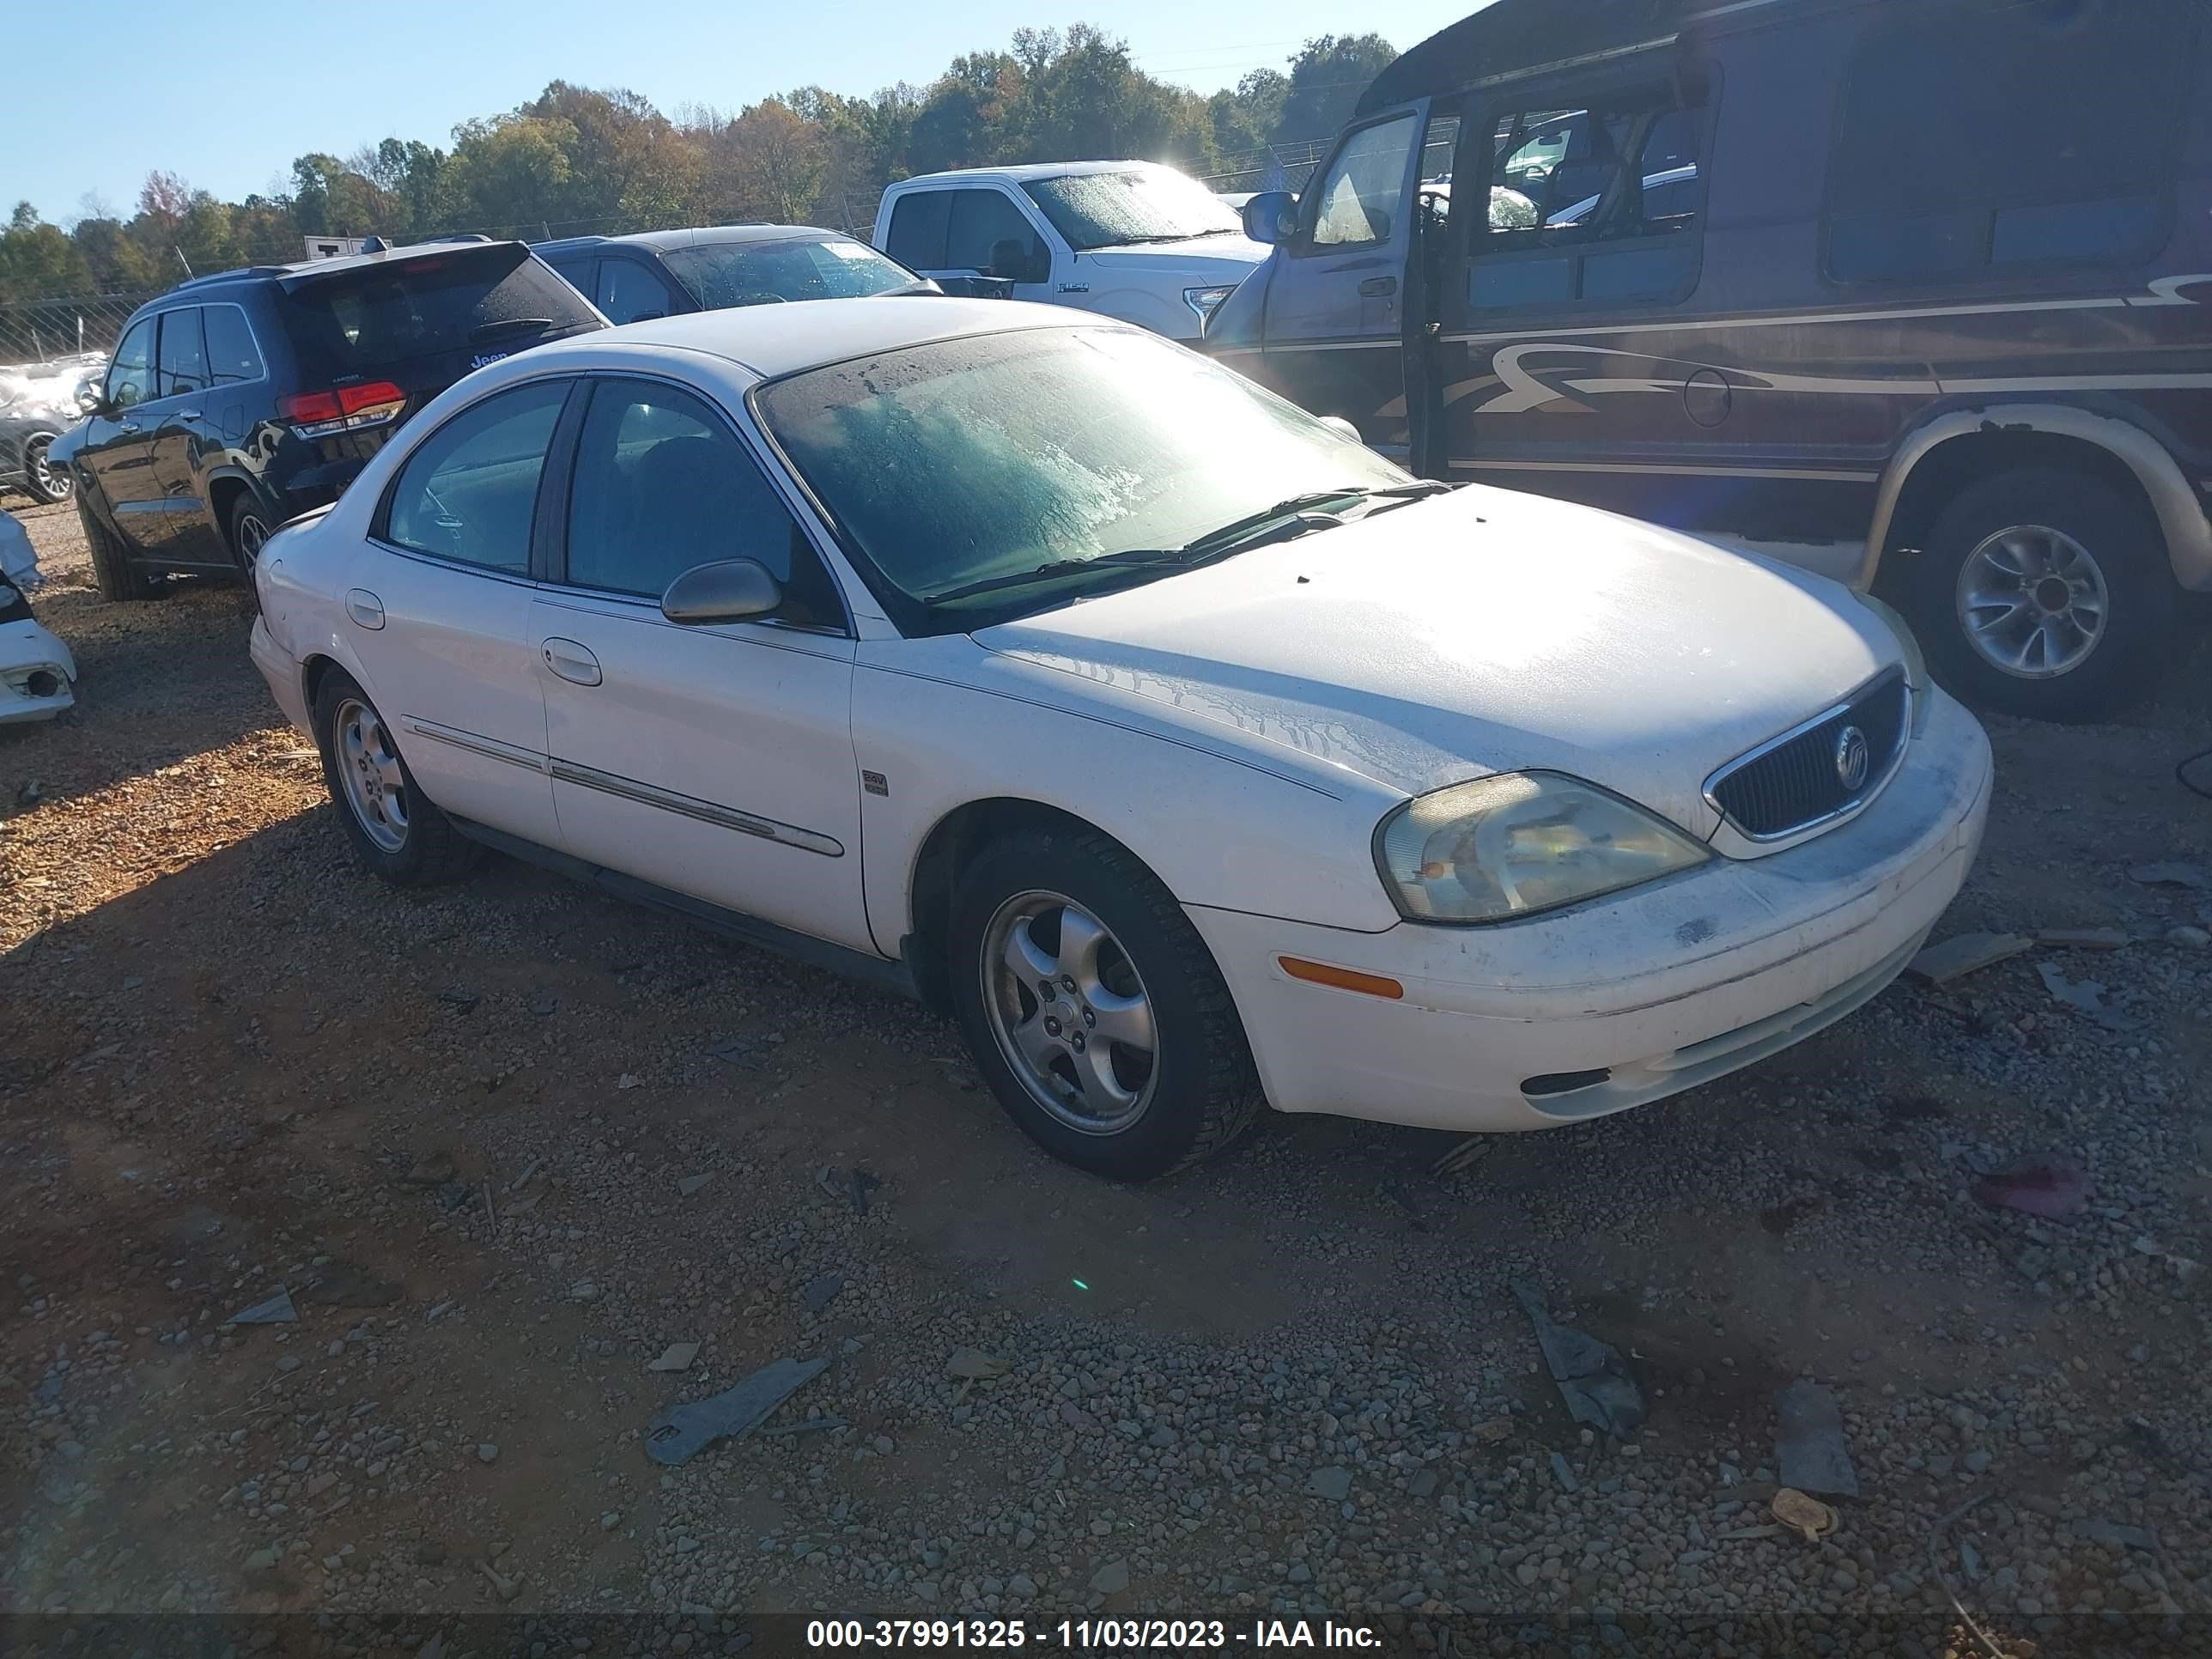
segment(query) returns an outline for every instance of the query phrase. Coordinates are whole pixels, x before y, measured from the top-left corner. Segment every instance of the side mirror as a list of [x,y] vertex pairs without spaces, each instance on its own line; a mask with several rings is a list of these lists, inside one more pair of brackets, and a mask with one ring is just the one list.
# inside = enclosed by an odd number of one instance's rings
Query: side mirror
[[683,624],[703,625],[742,620],[773,612],[783,603],[780,586],[764,566],[749,558],[700,564],[681,574],[665,590],[661,603],[662,614],[672,622]]
[[1276,191],[1256,193],[1243,206],[1242,214],[1245,236],[1255,241],[1273,246],[1294,240],[1298,228],[1296,198],[1290,191]]
[[1356,443],[1364,444],[1364,441],[1357,426],[1347,418],[1338,415],[1328,415],[1317,417],[1321,425]]
[[1050,279],[1050,257],[1048,252],[1037,244],[1007,238],[994,244],[988,276],[1016,282],[1041,283]]
[[112,412],[106,400],[103,388],[98,385],[86,384],[79,387],[76,395],[76,402],[80,413],[88,416],[104,416]]

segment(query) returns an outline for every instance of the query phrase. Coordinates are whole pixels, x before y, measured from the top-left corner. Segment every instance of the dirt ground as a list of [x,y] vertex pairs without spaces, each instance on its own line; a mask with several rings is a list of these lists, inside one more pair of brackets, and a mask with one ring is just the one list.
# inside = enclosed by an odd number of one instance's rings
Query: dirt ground
[[[1001,1119],[947,1028],[907,1006],[497,860],[462,886],[400,895],[357,872],[336,828],[309,741],[283,725],[246,658],[244,597],[186,583],[152,604],[100,603],[71,511],[21,509],[49,576],[36,608],[78,654],[80,708],[0,747],[0,1613],[279,1615],[288,1649],[492,1650],[497,1613],[620,1626],[597,1650],[716,1651],[794,1628],[773,1616],[1262,1619],[1332,1616],[1457,1652],[1633,1626],[1628,1651],[1971,1650],[1960,1607],[2003,1652],[2146,1650],[2212,1628],[2205,1273],[2212,1252],[2212,811],[2169,775],[2181,754],[2212,746],[2211,654],[2136,723],[2083,730],[1994,725],[2001,773],[1987,850],[1941,936],[1984,929],[2118,928],[2121,949],[2045,945],[1938,990],[1901,983],[1839,1028],[1723,1084],[1616,1120],[1480,1145],[1464,1168],[1437,1171],[1452,1136],[1280,1117],[1205,1170],[1133,1191],[1051,1164]],[[1834,1391],[1861,1491],[1818,1543],[1773,1524],[1775,1389],[1798,1377]],[[1626,1354],[1650,1411],[1634,1438],[1598,1437],[1568,1419],[1510,1285]],[[759,1433],[664,1470],[642,1449],[655,1415],[787,1357],[830,1361]],[[1977,1203],[1976,1179],[2024,1155],[2060,1155],[2087,1173],[2087,1208],[2056,1220]],[[291,1322],[225,1323],[284,1288]],[[697,1345],[685,1370],[651,1369],[675,1344]]]

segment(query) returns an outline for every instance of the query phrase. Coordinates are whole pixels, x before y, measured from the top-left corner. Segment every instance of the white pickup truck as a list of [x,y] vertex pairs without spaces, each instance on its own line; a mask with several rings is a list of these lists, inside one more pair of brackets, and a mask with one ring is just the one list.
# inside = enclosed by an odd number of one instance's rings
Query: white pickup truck
[[878,250],[923,276],[963,283],[994,279],[1010,297],[1069,306],[1127,320],[1181,341],[1198,339],[1211,313],[1272,251],[1245,237],[1237,215],[1205,187],[1168,166],[1139,161],[1088,161],[961,170],[924,175],[891,185],[879,205],[872,240]]

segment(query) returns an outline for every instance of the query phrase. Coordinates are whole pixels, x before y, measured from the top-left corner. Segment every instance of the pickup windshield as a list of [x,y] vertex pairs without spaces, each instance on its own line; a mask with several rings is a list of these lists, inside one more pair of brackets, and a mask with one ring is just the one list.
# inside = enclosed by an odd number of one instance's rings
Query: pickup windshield
[[1164,168],[1111,173],[1069,174],[1030,181],[1023,186],[1061,236],[1077,252],[1119,246],[1241,234],[1241,222],[1228,205],[1193,179]]
[[848,539],[870,589],[908,634],[968,631],[1104,590],[1158,580],[1206,558],[1209,535],[1282,508],[1294,511],[1318,488],[1348,507],[1370,492],[1400,491],[1413,483],[1400,468],[1231,371],[1151,335],[1117,327],[1025,328],[921,345],[807,371],[763,386],[754,398],[765,425]]

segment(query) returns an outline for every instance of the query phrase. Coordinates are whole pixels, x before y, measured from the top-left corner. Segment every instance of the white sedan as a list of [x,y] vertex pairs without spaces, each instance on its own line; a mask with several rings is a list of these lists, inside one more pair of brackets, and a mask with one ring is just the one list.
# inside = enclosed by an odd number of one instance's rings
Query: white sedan
[[319,744],[340,823],[369,869],[402,884],[457,876],[489,844],[796,954],[897,985],[955,1016],[1006,1109],[1053,1153],[1109,1176],[1151,1176],[1227,1143],[1267,1104],[1461,1130],[1537,1129],[1644,1104],[1767,1055],[1848,1014],[1899,973],[1962,884],[1984,828],[1991,761],[1978,725],[1928,680],[1903,625],[1825,580],[1589,510],[1511,493],[1425,483],[1213,362],[1146,333],[1059,308],[919,296],[714,313],[616,329],[523,353],[469,376],[416,416],[332,507],[272,537],[259,560],[252,653],[283,708]]

